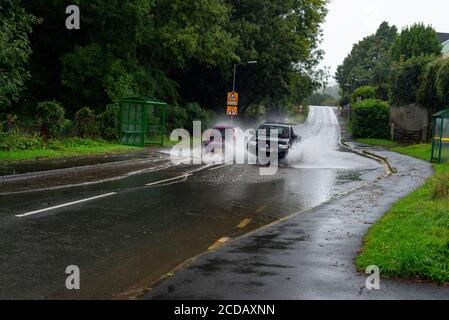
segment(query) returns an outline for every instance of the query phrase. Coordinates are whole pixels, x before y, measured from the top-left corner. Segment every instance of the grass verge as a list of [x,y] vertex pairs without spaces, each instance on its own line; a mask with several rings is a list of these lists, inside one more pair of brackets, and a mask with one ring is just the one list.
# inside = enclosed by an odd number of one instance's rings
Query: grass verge
[[390,150],[392,151],[403,154],[411,156],[422,160],[429,161],[430,161],[432,148],[431,144],[417,144],[419,145],[415,145],[404,147],[396,147]]
[[122,145],[117,143],[100,140],[73,138],[68,138],[61,140],[51,140],[46,147],[28,149],[22,150],[4,151],[0,151],[0,162],[4,163],[40,159],[59,158],[86,155],[93,155],[115,153],[120,153],[132,151],[138,151],[140,148]]
[[398,145],[399,144],[395,142],[390,140],[384,139],[365,138],[359,138],[361,139],[356,139],[357,142],[369,145],[381,146],[386,147],[397,147]]
[[[382,276],[412,279],[423,279],[443,283],[449,282],[449,169],[449,163],[434,165],[435,175],[416,191],[397,202],[382,219],[371,228],[365,237],[361,254],[356,259],[356,264],[359,270],[364,270],[371,265],[376,265],[380,268]],[[430,156],[429,145],[423,145],[395,148],[391,150],[415,157],[428,160]]]

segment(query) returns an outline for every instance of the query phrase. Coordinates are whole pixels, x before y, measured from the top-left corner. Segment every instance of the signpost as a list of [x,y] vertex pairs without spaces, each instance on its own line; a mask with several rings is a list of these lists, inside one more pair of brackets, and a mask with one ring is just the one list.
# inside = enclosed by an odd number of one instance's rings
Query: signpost
[[227,106],[227,115],[230,116],[237,116],[238,114],[238,107],[236,106]]
[[233,91],[234,92],[229,92],[227,98],[227,105],[230,106],[238,106],[238,101],[239,95],[238,93]]
[[226,112],[228,116],[234,117],[238,115],[238,104],[239,94],[236,92],[232,91],[227,94],[227,107]]

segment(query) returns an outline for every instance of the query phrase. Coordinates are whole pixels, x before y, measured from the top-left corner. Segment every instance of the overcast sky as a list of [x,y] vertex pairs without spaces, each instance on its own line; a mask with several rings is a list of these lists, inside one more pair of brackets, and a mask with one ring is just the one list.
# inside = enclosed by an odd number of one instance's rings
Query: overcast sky
[[[332,0],[328,6],[329,12],[325,23],[323,26],[323,42],[321,47],[325,52],[325,56],[322,65],[331,67],[331,76],[334,76],[336,68],[349,53],[354,43],[375,32],[380,24],[385,21],[395,25],[400,29],[407,25],[417,22],[423,22],[426,24],[430,24],[439,32],[449,32],[449,0]],[[335,82],[332,78],[331,82]]]

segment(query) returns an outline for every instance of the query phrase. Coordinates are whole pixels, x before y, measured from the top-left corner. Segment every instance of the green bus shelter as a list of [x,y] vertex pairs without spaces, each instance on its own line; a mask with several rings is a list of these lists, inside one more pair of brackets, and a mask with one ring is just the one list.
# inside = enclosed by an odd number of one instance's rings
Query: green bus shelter
[[166,133],[166,121],[167,103],[158,100],[135,97],[131,97],[122,100],[120,107],[120,134],[121,143],[126,145],[139,146],[143,147],[148,144],[154,144],[163,146]]
[[443,163],[441,162],[449,161],[449,109],[440,111],[432,116],[433,123],[432,136],[432,162]]

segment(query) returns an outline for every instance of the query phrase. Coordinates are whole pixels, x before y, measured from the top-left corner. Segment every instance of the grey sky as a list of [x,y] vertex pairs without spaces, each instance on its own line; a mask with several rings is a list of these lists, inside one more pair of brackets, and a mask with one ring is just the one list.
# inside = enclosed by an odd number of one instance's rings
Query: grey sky
[[368,35],[374,33],[381,22],[386,21],[397,26],[400,29],[407,25],[417,22],[423,22],[426,24],[431,24],[438,32],[449,32],[449,0],[332,0],[328,7],[329,11],[325,24],[323,26],[323,42],[321,47],[325,52],[325,56],[322,65],[331,67],[331,76],[334,76],[336,68],[343,60],[351,50],[353,44]]

